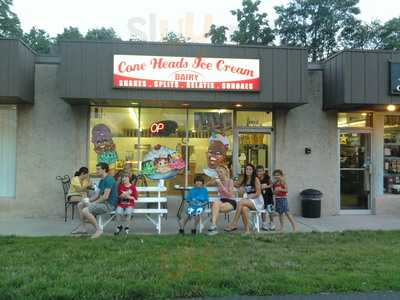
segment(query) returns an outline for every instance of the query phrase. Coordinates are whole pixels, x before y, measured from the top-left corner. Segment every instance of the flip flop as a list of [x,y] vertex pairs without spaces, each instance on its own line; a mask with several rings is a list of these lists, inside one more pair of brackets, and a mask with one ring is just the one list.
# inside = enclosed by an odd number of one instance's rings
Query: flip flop
[[235,227],[227,227],[229,228],[225,228],[224,231],[228,232],[232,232],[237,230],[239,228]]
[[88,232],[86,230],[82,229],[81,229],[78,227],[71,231],[71,234],[88,234]]

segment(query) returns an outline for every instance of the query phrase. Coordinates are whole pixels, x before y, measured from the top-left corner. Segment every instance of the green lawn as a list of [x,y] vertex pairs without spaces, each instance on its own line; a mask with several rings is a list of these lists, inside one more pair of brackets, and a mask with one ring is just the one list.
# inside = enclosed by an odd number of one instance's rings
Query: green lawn
[[155,236],[103,237],[97,240],[85,238],[61,237],[30,238],[14,237],[0,237],[0,299],[159,299],[184,297],[239,295],[302,294],[325,292],[345,292],[383,290],[400,290],[400,231],[372,232],[354,231],[341,233],[319,233],[243,236],[226,234],[212,237],[202,236]]

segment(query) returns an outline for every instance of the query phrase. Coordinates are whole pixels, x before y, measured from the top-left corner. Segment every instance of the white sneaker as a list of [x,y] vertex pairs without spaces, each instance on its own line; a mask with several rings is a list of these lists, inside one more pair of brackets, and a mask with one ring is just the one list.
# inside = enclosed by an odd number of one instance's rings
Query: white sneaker
[[211,236],[214,235],[218,234],[217,226],[212,224],[211,224],[208,229],[208,233],[207,234]]
[[263,223],[261,229],[265,231],[269,231],[270,229],[270,227],[265,223]]
[[271,231],[275,231],[276,229],[275,225],[273,223],[269,223],[269,230]]

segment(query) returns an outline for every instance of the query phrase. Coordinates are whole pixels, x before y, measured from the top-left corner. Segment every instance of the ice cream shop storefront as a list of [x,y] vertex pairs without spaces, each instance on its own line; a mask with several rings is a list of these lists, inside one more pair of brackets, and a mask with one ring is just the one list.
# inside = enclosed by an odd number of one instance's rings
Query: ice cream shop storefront
[[89,106],[88,145],[88,165],[91,172],[95,171],[96,162],[103,161],[109,163],[116,173],[125,171],[146,176],[146,183],[150,185],[156,184],[155,180],[164,179],[170,196],[178,193],[173,186],[192,185],[195,174],[203,174],[209,177],[215,176],[215,167],[222,163],[230,167],[233,176],[240,176],[246,163],[265,166],[270,171],[274,166],[275,156],[273,131],[274,127],[274,110],[281,109],[285,111],[304,103],[306,67],[304,50],[279,48],[196,45],[170,45],[151,43],[140,44],[71,42],[62,44],[60,69],[62,98],[73,105],[85,103]]
[[110,164],[115,174],[126,172],[145,175],[147,185],[156,185],[159,179],[164,179],[168,201],[175,201],[179,193],[174,186],[192,185],[194,176],[202,173],[206,178],[214,176],[216,166],[223,163],[230,168],[232,177],[240,176],[246,164],[261,165],[270,171],[276,168],[283,169],[290,189],[289,202],[291,211],[296,214],[301,213],[300,191],[309,188],[316,188],[323,192],[322,215],[338,214],[339,176],[338,111],[323,109],[323,67],[308,66],[306,49],[297,48],[196,44],[176,44],[137,42],[107,42],[73,41],[61,43],[53,56],[38,56],[18,40],[0,40],[1,52],[0,63],[9,67],[9,71],[0,70],[1,78],[8,79],[0,81],[0,104],[1,118],[0,140],[10,147],[0,149],[0,158],[3,163],[3,174],[15,174],[0,184],[0,210],[8,214],[37,215],[63,215],[63,193],[56,176],[67,174],[71,176],[82,166],[87,166],[94,177],[96,163],[102,161]]

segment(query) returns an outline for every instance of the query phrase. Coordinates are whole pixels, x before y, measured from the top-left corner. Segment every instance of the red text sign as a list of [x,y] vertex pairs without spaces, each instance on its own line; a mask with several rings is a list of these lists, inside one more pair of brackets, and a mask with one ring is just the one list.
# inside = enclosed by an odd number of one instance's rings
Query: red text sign
[[121,88],[169,89],[186,89],[209,90],[236,91],[259,91],[260,87],[259,80],[259,59],[253,59],[214,58],[198,57],[147,56],[137,55],[114,55],[114,88]]

